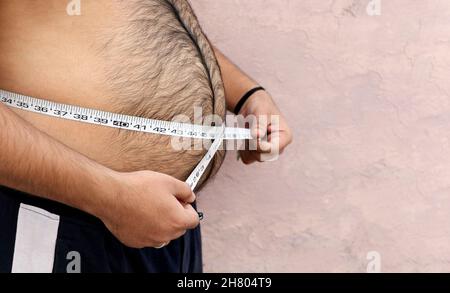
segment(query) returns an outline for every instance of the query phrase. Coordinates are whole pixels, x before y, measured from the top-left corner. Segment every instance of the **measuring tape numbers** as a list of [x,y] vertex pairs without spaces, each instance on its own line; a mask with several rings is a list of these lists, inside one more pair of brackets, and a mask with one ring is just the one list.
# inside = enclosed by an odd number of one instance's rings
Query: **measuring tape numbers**
[[234,128],[222,126],[207,126],[151,119],[114,113],[93,109],[64,104],[36,98],[7,91],[0,89],[0,102],[11,108],[15,108],[42,115],[50,116],[56,118],[120,129],[145,133],[199,139],[209,139],[214,140],[207,153],[193,171],[186,181],[193,191],[194,190],[215,154],[219,149],[224,140],[246,140],[253,139],[250,130],[245,128]]

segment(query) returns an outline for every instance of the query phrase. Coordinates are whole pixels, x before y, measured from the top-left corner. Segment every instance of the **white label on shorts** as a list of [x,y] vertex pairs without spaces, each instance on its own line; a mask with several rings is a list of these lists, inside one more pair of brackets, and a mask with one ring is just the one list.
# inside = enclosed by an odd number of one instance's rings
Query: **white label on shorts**
[[42,209],[27,205],[21,204],[19,210],[15,243],[12,273],[52,273],[53,269],[57,236],[60,219],[58,215],[52,214]]

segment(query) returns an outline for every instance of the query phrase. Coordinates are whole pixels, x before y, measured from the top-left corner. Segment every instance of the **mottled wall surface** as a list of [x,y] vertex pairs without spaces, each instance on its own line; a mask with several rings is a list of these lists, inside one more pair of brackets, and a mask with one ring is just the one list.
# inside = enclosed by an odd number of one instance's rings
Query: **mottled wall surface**
[[294,128],[295,142],[278,162],[247,167],[235,161],[235,155],[231,152],[221,172],[201,195],[200,205],[207,215],[203,227],[204,237],[205,271],[213,272],[366,272],[368,251],[376,251],[381,258],[381,271],[422,272],[450,271],[450,0],[381,0],[381,7],[372,7],[367,14],[367,0],[191,0],[210,39],[238,64],[270,90]]

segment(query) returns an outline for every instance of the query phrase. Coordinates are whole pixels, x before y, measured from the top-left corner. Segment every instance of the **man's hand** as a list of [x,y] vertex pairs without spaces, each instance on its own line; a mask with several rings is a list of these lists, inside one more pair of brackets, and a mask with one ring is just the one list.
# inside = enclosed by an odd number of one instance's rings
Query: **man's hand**
[[[266,123],[255,123],[251,126],[253,129],[253,137],[258,137],[257,149],[253,151],[241,151],[240,154],[244,163],[249,164],[258,161],[270,161],[276,159],[292,141],[292,132],[283,116],[268,93],[264,91],[258,91],[251,96],[246,102],[241,109],[240,114],[244,116],[253,115],[259,120],[260,116],[266,117]],[[226,95],[226,101],[228,110],[233,111],[245,93],[259,84],[241,70],[216,48],[214,48],[221,69]],[[276,119],[271,118],[279,118],[275,124]],[[264,118],[259,121],[263,122]]]
[[77,208],[100,218],[115,236],[125,244],[132,247],[158,247],[183,235],[187,229],[195,228],[199,223],[199,216],[190,204],[195,200],[195,196],[187,184],[167,175],[148,171],[129,173],[120,173],[105,167],[70,149],[37,129],[0,103],[0,124],[3,128],[0,132],[0,184]]
[[110,205],[101,207],[96,213],[102,220],[110,231],[124,244],[132,248],[157,247],[167,245],[170,241],[178,238],[185,234],[186,230],[195,228],[199,223],[199,216],[191,205],[195,201],[195,196],[187,184],[167,175],[149,171],[130,173],[115,173],[112,177],[114,181],[111,190],[114,194]]
[[287,124],[286,120],[281,113],[271,97],[266,91],[258,91],[249,98],[243,106],[239,114],[245,116],[252,115],[256,116],[257,120],[251,127],[253,136],[257,138],[257,150],[249,150],[241,151],[240,154],[242,161],[246,164],[250,164],[259,161],[259,162],[270,161],[277,158],[292,141],[293,139],[292,131]]

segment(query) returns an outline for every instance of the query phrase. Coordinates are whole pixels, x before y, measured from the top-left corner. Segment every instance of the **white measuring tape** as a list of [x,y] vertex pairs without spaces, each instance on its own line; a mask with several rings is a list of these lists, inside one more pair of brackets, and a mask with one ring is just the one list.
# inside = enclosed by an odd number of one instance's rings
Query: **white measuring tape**
[[0,89],[0,102],[9,107],[21,109],[26,111],[57,118],[108,127],[153,134],[183,137],[198,139],[215,139],[207,153],[193,171],[186,181],[193,191],[224,140],[253,139],[250,130],[245,128],[215,127],[150,119],[108,112],[49,101],[6,91]]

